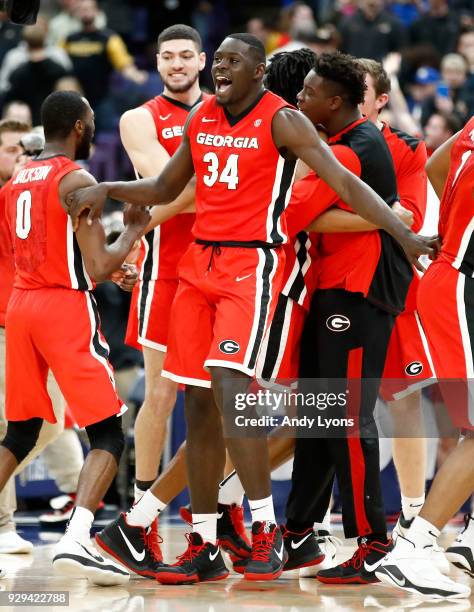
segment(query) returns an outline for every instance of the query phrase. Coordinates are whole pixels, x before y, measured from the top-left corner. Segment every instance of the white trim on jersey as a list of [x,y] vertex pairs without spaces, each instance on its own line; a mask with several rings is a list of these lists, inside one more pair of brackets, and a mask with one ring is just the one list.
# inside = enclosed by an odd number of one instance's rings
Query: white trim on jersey
[[452,264],[454,268],[459,270],[462,264],[468,247],[474,231],[474,215],[471,220],[467,226],[464,232],[462,237],[457,255],[455,259]]
[[209,366],[224,367],[235,370],[237,370],[249,376],[254,376],[255,368],[252,369],[247,367],[244,365],[237,362],[228,361],[223,359],[209,359],[204,362],[204,368],[207,370]]
[[[273,241],[271,235],[273,231],[274,227],[273,215],[277,199],[280,193],[281,183],[285,161],[283,157],[279,156],[275,171],[275,176],[273,184],[271,201],[270,202],[267,209],[266,232],[266,241],[270,243]],[[281,233],[281,227],[278,226],[279,233]]]
[[89,345],[89,349],[91,354],[105,369],[114,389],[116,388],[114,374],[107,360],[102,356],[98,354],[94,346],[94,337],[97,336],[102,347],[109,351],[108,345],[100,340],[100,335],[99,330],[96,324],[96,320],[94,312],[95,308],[92,302],[92,298],[89,292],[84,292],[91,326],[91,333]]
[[189,385],[202,387],[207,388],[211,388],[211,381],[206,380],[187,377],[177,375],[171,372],[164,370],[162,370],[160,375],[171,380],[177,383],[185,384]]
[[74,248],[73,243],[74,235],[72,221],[72,219],[68,214],[67,219],[66,235],[67,247],[67,258],[69,274],[72,288],[77,290],[79,285],[74,266]]
[[436,373],[427,338],[424,331],[419,315],[417,311],[415,311],[414,314],[420,336],[425,353],[428,362],[430,366],[434,381],[437,377]]
[[[289,296],[292,286],[300,271],[304,281],[307,272],[312,263],[312,258],[310,253],[310,249],[312,244],[309,236],[307,233],[307,238],[304,245],[306,252],[306,258],[302,267],[300,267],[300,263],[298,257],[299,247],[303,246],[298,238],[295,240],[294,247],[296,253],[296,257],[293,268],[287,281],[281,292],[284,295]],[[307,292],[306,282],[304,282],[304,286],[298,299],[297,302],[301,307],[303,305]]]
[[464,299],[466,276],[460,272],[456,289],[456,297],[458,317],[460,329],[466,368],[466,378],[468,385],[468,416],[470,424],[474,424],[474,400],[472,387],[474,383],[474,368],[472,348],[467,321],[465,299]]

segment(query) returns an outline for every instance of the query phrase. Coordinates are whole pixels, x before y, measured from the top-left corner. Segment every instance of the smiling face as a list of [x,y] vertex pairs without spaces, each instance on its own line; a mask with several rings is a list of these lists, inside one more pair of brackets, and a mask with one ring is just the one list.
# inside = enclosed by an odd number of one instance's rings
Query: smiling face
[[205,62],[205,54],[198,49],[196,45],[192,40],[184,39],[176,39],[162,42],[157,55],[157,69],[167,90],[172,93],[183,93],[189,90],[197,80],[200,72],[204,68]]
[[224,106],[237,104],[246,98],[255,86],[260,86],[263,80],[265,64],[258,60],[256,51],[242,40],[226,38],[215,52],[212,67],[212,75],[215,87],[216,99],[218,103]]

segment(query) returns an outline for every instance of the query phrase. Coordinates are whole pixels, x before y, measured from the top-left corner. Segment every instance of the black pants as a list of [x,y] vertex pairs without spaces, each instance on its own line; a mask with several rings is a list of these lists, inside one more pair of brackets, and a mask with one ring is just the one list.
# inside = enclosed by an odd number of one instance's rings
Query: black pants
[[[338,436],[297,438],[296,442],[291,490],[287,506],[287,518],[292,522],[309,527],[315,522],[321,522],[328,508],[335,475],[338,481],[342,501],[344,533],[347,538],[371,534],[386,534],[386,527],[379,469],[379,448],[377,431],[373,416],[388,345],[395,317],[373,305],[360,294],[331,289],[316,291],[302,336],[300,372],[301,388],[305,391],[324,388],[337,392],[349,388],[349,405],[331,410],[332,416],[356,415],[357,429],[356,436],[342,428]],[[346,383],[346,379],[362,379],[371,379],[361,384],[356,380]],[[332,382],[313,379],[340,379]]]

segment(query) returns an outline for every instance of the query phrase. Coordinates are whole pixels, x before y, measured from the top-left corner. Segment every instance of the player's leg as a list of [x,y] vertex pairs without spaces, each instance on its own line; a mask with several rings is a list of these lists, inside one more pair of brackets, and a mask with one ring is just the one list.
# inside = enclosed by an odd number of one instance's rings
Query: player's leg
[[[430,348],[443,397],[455,425],[469,429],[469,435],[448,457],[435,477],[432,487],[419,516],[415,518],[404,537],[399,537],[393,551],[377,570],[377,576],[384,582],[419,593],[436,597],[456,598],[469,596],[471,590],[464,585],[454,582],[439,572],[432,560],[431,553],[441,529],[474,488],[474,446],[472,436],[472,423],[469,418],[469,407],[472,402],[467,372],[472,370],[472,351],[469,339],[472,325],[469,314],[474,307],[474,289],[472,280],[445,263],[437,263],[432,265],[421,282],[418,297],[418,307],[422,323],[430,344]],[[469,529],[465,547],[461,546],[460,556],[464,556],[468,570],[474,543]],[[441,310],[443,317],[438,316]]]

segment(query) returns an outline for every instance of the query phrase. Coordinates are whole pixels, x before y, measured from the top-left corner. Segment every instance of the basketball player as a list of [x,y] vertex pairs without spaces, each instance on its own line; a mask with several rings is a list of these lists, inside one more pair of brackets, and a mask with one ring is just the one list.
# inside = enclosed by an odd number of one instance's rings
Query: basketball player
[[[5,334],[4,330],[6,309],[13,285],[14,273],[14,265],[11,242],[5,211],[5,194],[4,185],[11,177],[24,151],[20,142],[31,130],[31,126],[26,123],[14,120],[2,120],[0,124],[0,439],[5,436],[7,425],[4,411],[5,369]],[[13,517],[16,507],[15,481],[12,476],[0,493],[0,554],[32,552],[33,548],[32,543],[20,537],[16,531]],[[60,392],[52,375],[48,373],[48,391],[52,400],[57,421],[55,424],[44,423],[34,449],[15,471],[20,471],[41,452],[43,448],[58,436],[62,429],[62,422],[64,418],[64,409]]]
[[[126,342],[142,350],[145,364],[145,401],[138,414],[135,424],[135,447],[136,469],[135,504],[155,481],[165,440],[167,420],[176,402],[177,383],[161,375],[167,345],[168,329],[171,307],[178,284],[177,264],[192,241],[191,230],[195,214],[183,213],[162,223],[163,207],[153,210],[148,232],[141,240],[141,279],[133,294]],[[158,37],[157,67],[164,84],[164,92],[141,107],[126,112],[121,119],[120,128],[122,141],[138,174],[143,177],[158,176],[181,142],[184,125],[191,109],[203,100],[198,80],[199,72],[204,68],[205,58],[199,33],[191,27],[177,24],[165,29]],[[218,534],[220,541],[231,548],[232,552],[249,554],[250,548],[243,523],[242,494],[233,495],[231,485],[220,488]],[[174,202],[167,206],[167,210],[184,210],[190,205],[194,208],[194,186],[192,180]],[[185,485],[185,453],[180,450],[172,463],[174,486]],[[148,539],[157,556],[161,557],[157,534],[157,522],[154,520]],[[164,490],[160,498],[162,511],[169,502],[170,491]]]
[[[235,392],[245,392],[255,371],[255,364],[265,330],[273,313],[282,273],[279,246],[286,241],[285,222],[281,215],[289,198],[296,157],[315,168],[359,213],[393,233],[403,243],[412,262],[422,252],[433,252],[428,243],[407,230],[380,198],[336,161],[306,118],[262,87],[265,65],[265,50],[260,41],[249,34],[228,35],[215,53],[212,71],[217,93],[190,113],[181,145],[158,178],[125,183],[106,183],[76,192],[68,197],[73,218],[90,206],[89,220],[100,214],[106,197],[119,198],[139,206],[173,201],[196,172],[196,221],[192,229],[195,240],[181,260],[179,270],[180,285],[173,305],[168,349],[163,374],[186,384],[187,456],[194,531],[189,536],[189,547],[177,564],[197,580],[214,580],[228,576],[216,543],[216,519],[217,487],[226,457],[221,418],[233,414],[233,397]],[[264,437],[226,437],[226,445],[249,500],[252,516],[252,555],[244,573],[248,580],[269,580],[279,576],[286,560],[281,533],[275,522],[270,486],[267,445]],[[131,511],[99,537],[119,558],[133,564],[133,559],[119,531],[123,532],[138,554],[143,548],[143,532],[160,511],[152,487]]]
[[[123,446],[121,416],[124,406],[116,394],[112,370],[107,360],[108,347],[100,333],[95,303],[89,292],[95,281],[103,281],[120,267],[132,245],[149,221],[149,214],[143,211],[126,214],[127,227],[115,244],[107,248],[100,222],[89,225],[82,218],[75,236],[64,206],[64,196],[70,190],[94,183],[94,179],[73,161],[88,157],[94,130],[93,113],[87,101],[76,93],[64,91],[51,94],[42,105],[42,120],[46,141],[43,153],[16,172],[5,188],[5,207],[13,246],[15,265],[14,287],[6,313],[6,414],[8,423],[6,435],[0,446],[0,490],[4,487],[11,475],[35,445],[43,420],[54,423],[56,419],[46,387],[47,372],[51,369],[78,425],[87,429],[91,448],[80,475],[74,511],[65,534],[56,547],[53,562],[55,572],[87,578],[97,584],[123,584],[130,578],[123,568],[100,555],[90,543],[90,530],[96,508],[114,477]],[[24,372],[28,372],[28,384],[25,386]]]
[[[325,438],[298,437],[296,442],[291,491],[287,507],[287,522],[284,535],[287,552],[294,567],[310,565],[309,550],[314,521],[321,523],[328,509],[334,478],[336,474],[342,497],[345,537],[358,537],[358,549],[350,560],[319,572],[318,580],[329,583],[360,583],[377,582],[373,570],[389,550],[380,482],[377,430],[373,416],[385,355],[396,314],[402,311],[412,274],[409,264],[396,243],[383,231],[321,234],[317,287],[302,336],[300,374],[301,390],[328,393],[318,380],[337,379],[328,390],[337,394],[349,388],[344,405],[335,406],[333,416],[353,417],[355,429],[329,432]],[[365,97],[365,72],[353,57],[336,53],[319,56],[298,97],[299,108],[315,125],[321,123],[328,132],[329,142],[348,167],[382,195],[389,207],[398,200],[396,180],[392,159],[384,138],[374,125],[361,116],[358,106]],[[306,227],[305,214],[314,216],[334,205],[347,210],[346,203],[311,173],[294,187],[292,198],[306,204],[296,216],[296,222]],[[287,220],[290,231],[295,222],[289,216]],[[361,379],[367,379],[359,389]]]
[[[443,398],[455,426],[464,429],[464,438],[450,454],[437,473],[422,509],[405,534],[398,537],[395,547],[375,572],[382,582],[410,591],[433,597],[454,599],[469,597],[471,590],[468,586],[455,582],[437,570],[430,555],[442,528],[474,490],[474,422],[472,414],[472,381],[473,375],[472,328],[474,259],[472,249],[472,239],[474,163],[474,116],[460,133],[443,145],[427,163],[428,175],[439,196],[444,183],[440,207],[439,233],[442,241],[440,254],[421,280],[417,298],[417,307],[428,341]],[[474,572],[474,518],[469,514],[464,530],[447,551],[447,558],[473,578]]]

